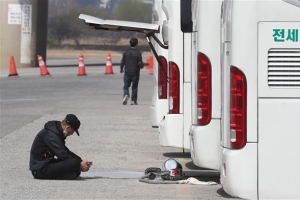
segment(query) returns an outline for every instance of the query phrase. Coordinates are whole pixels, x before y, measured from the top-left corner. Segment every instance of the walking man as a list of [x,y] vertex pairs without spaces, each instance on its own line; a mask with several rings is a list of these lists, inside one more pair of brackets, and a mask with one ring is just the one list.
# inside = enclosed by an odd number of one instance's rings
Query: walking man
[[29,166],[33,176],[37,179],[58,179],[67,180],[74,179],[79,176],[81,172],[88,171],[92,163],[91,161],[83,160],[77,155],[68,149],[65,144],[65,140],[68,136],[72,135],[75,131],[79,137],[78,130],[80,126],[80,122],[76,116],[72,114],[68,114],[62,122],[58,121],[48,121],[45,125],[43,129],[37,134],[33,142],[32,147],[30,153],[30,159]]
[[129,98],[130,98],[129,89],[132,83],[131,105],[138,105],[137,101],[138,95],[138,87],[139,81],[140,71],[144,66],[141,54],[139,50],[137,49],[138,43],[138,39],[136,38],[131,38],[130,41],[130,49],[126,50],[123,55],[121,62],[120,70],[120,74],[124,72],[124,68],[125,66],[125,71],[123,79],[124,83],[123,90],[123,105],[126,105]]

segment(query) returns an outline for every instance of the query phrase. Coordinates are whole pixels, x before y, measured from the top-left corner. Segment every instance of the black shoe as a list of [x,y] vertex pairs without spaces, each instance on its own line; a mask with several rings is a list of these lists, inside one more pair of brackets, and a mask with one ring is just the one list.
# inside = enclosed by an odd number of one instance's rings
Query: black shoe
[[123,105],[126,105],[127,103],[128,98],[129,100],[129,95],[125,95],[123,99]]
[[135,101],[133,101],[132,100],[131,105],[137,105],[139,104]]

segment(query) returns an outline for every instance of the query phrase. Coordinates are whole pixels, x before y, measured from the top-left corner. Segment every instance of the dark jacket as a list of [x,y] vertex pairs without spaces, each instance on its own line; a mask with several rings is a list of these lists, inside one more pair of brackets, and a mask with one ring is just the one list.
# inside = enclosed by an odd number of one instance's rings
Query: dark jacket
[[123,71],[125,65],[125,74],[131,76],[140,74],[140,69],[142,69],[144,65],[140,51],[135,48],[130,48],[123,53],[123,56],[121,62],[121,66],[120,64],[121,71]]
[[44,128],[37,134],[33,142],[30,153],[30,159],[29,166],[31,171],[41,169],[45,166],[51,163],[56,161],[63,160],[74,157],[82,161],[82,159],[74,153],[69,150],[65,145],[65,138],[63,134],[63,130],[61,126],[61,122],[57,121],[50,121],[45,124]]

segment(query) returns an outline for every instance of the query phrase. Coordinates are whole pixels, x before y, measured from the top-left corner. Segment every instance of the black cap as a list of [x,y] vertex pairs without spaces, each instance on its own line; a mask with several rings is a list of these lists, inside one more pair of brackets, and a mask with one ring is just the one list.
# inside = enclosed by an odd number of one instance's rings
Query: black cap
[[73,114],[68,114],[64,120],[62,121],[69,125],[74,129],[78,136],[79,136],[78,128],[79,129],[81,123],[80,122],[77,117]]

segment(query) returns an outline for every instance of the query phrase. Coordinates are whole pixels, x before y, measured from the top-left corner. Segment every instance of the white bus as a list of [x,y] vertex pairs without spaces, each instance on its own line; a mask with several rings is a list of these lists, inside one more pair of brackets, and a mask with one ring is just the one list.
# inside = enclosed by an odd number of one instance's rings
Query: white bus
[[221,0],[208,1],[204,0],[195,0],[193,3],[193,23],[195,24],[194,28],[193,37],[192,60],[192,124],[190,130],[190,147],[191,157],[195,165],[206,168],[220,170],[220,151],[221,105],[221,83],[220,78],[221,74],[220,59],[220,16]]
[[[170,146],[185,149],[190,149],[189,138],[189,130],[191,123],[191,37],[192,33],[183,33],[182,28],[185,28],[182,22],[184,16],[180,16],[181,10],[181,0],[163,0],[163,9],[167,17],[166,22],[165,20],[163,29],[167,31],[168,48],[168,63],[169,81],[168,86],[169,98],[168,96],[169,104],[169,111],[163,118],[159,125],[159,141],[162,146]],[[191,16],[191,9],[186,14],[187,16]],[[192,1],[186,0],[187,3]],[[189,20],[191,23],[191,17]]]
[[221,22],[222,34],[222,73],[222,123],[221,148],[222,152],[221,169],[221,183],[225,191],[232,196],[249,199],[300,199],[300,161],[299,157],[300,149],[299,143],[300,139],[300,57],[300,0],[253,0],[249,1],[233,0],[224,0]]
[[[164,32],[161,28],[160,32],[155,35],[160,41],[164,42],[164,48],[155,43],[153,45],[161,61],[162,66],[158,64],[155,58],[154,61],[154,82],[155,82],[153,91],[152,100],[150,108],[150,123],[153,128],[158,128],[159,123],[162,119],[164,115],[168,112],[168,103],[167,82],[168,84],[167,78],[167,74],[168,68],[167,70],[168,58],[168,45],[167,41],[164,41],[163,34]],[[166,16],[162,8],[162,0],[154,0],[153,7],[153,16],[152,22],[161,26],[165,20]]]

